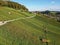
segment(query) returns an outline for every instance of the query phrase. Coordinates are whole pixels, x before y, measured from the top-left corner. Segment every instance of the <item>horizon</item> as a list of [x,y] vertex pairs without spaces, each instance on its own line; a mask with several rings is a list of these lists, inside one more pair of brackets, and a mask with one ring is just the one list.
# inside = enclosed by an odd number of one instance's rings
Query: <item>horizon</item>
[[54,11],[60,11],[60,0],[13,0],[14,2],[18,2],[18,3],[23,5],[27,7],[25,8],[28,8],[29,11],[43,11],[47,10]]

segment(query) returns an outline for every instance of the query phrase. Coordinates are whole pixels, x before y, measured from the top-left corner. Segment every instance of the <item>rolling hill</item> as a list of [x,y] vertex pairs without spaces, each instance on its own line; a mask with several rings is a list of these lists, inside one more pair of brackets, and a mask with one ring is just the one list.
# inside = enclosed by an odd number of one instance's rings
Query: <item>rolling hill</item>
[[[9,8],[9,7],[0,7],[0,21],[8,21],[9,20],[17,19],[17,18],[24,18],[24,19],[16,20],[11,22],[6,23],[5,25],[0,26],[0,45],[47,45],[44,43],[41,42],[40,38],[44,38],[45,37],[45,34],[44,31],[46,29],[47,32],[46,32],[46,37],[49,40],[49,43],[48,43],[49,45],[60,45],[60,23],[56,21],[55,19],[49,18],[45,16],[42,16],[42,15],[37,15],[35,16],[35,14],[32,13],[29,13],[29,12],[23,12],[21,10],[16,10],[12,8]],[[26,18],[26,17],[31,17],[31,16],[34,16],[34,17],[31,18]],[[8,13],[11,12],[11,14]],[[25,18],[26,18],[26,19]]]

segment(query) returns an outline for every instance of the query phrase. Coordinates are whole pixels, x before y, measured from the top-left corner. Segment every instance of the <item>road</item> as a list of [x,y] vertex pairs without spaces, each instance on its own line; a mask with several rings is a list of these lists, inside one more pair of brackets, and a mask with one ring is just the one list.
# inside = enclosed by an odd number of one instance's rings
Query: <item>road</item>
[[7,24],[9,22],[10,22],[22,19],[28,19],[33,18],[37,15],[33,15],[33,16],[23,18],[19,18],[6,21],[0,21],[0,26]]

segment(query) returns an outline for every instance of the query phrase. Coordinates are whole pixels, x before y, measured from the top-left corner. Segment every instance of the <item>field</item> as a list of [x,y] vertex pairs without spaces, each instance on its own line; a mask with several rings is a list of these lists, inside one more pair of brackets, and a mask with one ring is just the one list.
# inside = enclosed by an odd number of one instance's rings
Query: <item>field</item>
[[[8,23],[2,26],[0,26],[0,45],[46,45],[46,44],[41,42],[40,38],[44,38],[45,34],[44,31],[46,26],[46,32],[47,30],[46,35],[46,37],[49,41],[49,43],[47,44],[52,45],[60,45],[60,23],[55,20],[56,19],[49,18],[45,16],[39,15],[34,16],[36,17],[26,19],[22,19],[11,22]],[[30,12],[25,12],[21,11],[6,7],[0,7],[0,21],[9,20],[15,19],[18,18],[23,18],[35,15],[36,14],[28,13]],[[10,16],[9,14],[8,11],[9,12],[11,12]]]

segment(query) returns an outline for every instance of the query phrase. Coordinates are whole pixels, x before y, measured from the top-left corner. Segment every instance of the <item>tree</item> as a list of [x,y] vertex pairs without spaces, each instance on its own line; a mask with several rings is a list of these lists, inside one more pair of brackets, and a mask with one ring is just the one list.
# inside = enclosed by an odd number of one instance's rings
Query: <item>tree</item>
[[49,12],[51,11],[47,10],[46,9],[45,14],[49,15],[51,13]]
[[4,1],[11,1],[9,0],[1,0]]
[[28,11],[28,10],[25,6],[15,2],[13,2],[9,0],[0,0],[0,6],[6,6],[12,8],[19,10]]
[[57,12],[56,15],[57,21],[60,22],[60,12]]

